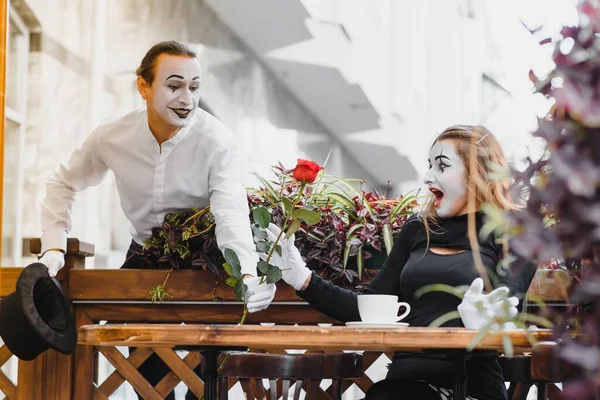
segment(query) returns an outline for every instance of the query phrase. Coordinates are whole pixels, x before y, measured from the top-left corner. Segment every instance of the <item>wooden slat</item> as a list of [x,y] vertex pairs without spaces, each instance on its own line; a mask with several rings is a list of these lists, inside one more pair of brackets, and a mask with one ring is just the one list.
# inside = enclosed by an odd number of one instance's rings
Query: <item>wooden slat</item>
[[157,347],[153,347],[154,351],[169,367],[198,398],[202,397],[204,392],[204,384],[191,368],[170,348]]
[[106,347],[102,346],[98,348],[100,351],[107,359],[131,385],[140,395],[149,400],[161,400],[162,396],[155,390],[137,370],[115,347]]
[[27,361],[19,360],[18,365],[17,399],[43,399],[44,397],[43,391],[45,382],[40,379],[44,372],[43,364],[41,358],[38,358],[31,361]]
[[[114,370],[111,374],[98,388],[97,392],[101,392],[105,396],[109,396],[115,392],[122,384],[125,380],[118,370]],[[139,347],[127,359],[131,365],[137,369],[153,352],[150,348],[143,348]]]
[[[106,320],[117,323],[122,322],[159,322],[176,323],[180,322],[193,323],[238,323],[241,318],[243,309],[241,305],[220,303],[196,305],[192,304],[172,304],[164,303],[155,305],[147,304],[78,304],[78,307],[84,308],[94,321]],[[247,315],[246,324],[256,324],[260,322],[274,322],[288,325],[296,323],[301,324],[314,324],[322,322],[333,322],[333,320],[308,305],[281,305],[274,303],[265,310]]]
[[14,292],[16,287],[16,283],[19,276],[23,269],[24,268],[18,267],[2,267],[0,270],[0,297],[4,297]]
[[[149,292],[152,287],[162,284],[168,271],[164,270],[87,270],[75,269],[70,271],[69,277],[70,295],[73,300],[82,300],[115,301],[124,300],[131,301],[150,300]],[[171,301],[213,301],[213,289],[219,278],[213,273],[202,271],[183,270],[171,272],[166,290],[172,297],[162,304],[167,304]],[[568,271],[539,269],[529,289],[528,296],[536,295],[545,301],[561,301],[565,299],[566,292],[571,282]],[[295,290],[281,280],[277,285],[275,301],[292,302],[305,302],[297,296]],[[236,301],[233,291],[222,281],[218,284],[216,295],[225,301]]]
[[73,398],[72,393],[73,359],[70,355],[66,355],[58,352],[50,348],[39,356],[43,364],[44,375],[36,377],[45,382],[44,389],[44,398],[51,399],[69,399]]
[[[79,239],[73,238],[67,238],[66,254],[69,255],[85,257],[92,257],[95,253],[95,246],[92,244],[80,241]],[[32,254],[41,254],[41,238],[28,238],[29,246],[29,252]]]
[[[73,398],[79,400],[91,400],[93,395],[94,361],[93,347],[77,345],[74,354],[74,394]],[[92,323],[93,321],[86,312],[86,311],[76,306],[74,310],[76,327]]]
[[[170,371],[155,387],[160,394],[165,397],[169,393],[174,389],[181,380],[177,376],[173,371]],[[197,352],[190,352],[184,357],[183,362],[193,370],[200,364],[202,356]]]
[[[445,349],[465,349],[479,331],[460,328],[420,328],[416,327],[398,328],[392,330],[342,327],[323,328],[310,326],[281,326],[267,327],[252,325],[196,325],[164,324],[158,325],[146,324],[109,325],[89,325],[81,327],[78,331],[78,343],[89,345],[107,345],[118,346],[133,345],[141,347],[206,346],[243,346],[270,349],[368,350],[383,351],[439,349],[441,343]],[[552,339],[552,330],[541,330],[526,333],[521,331],[497,332],[490,332],[477,344],[476,349],[503,350],[503,335],[507,335],[516,349],[531,349],[527,335],[538,341]]]
[[0,367],[6,363],[13,355],[6,345],[4,345],[0,347]]
[[0,389],[6,396],[8,400],[16,400],[17,398],[17,389],[16,387],[5,374],[1,371],[0,372]]
[[110,400],[108,396],[107,396],[95,385],[93,385],[93,400]]
[[[69,278],[71,290],[70,295],[73,300],[150,300],[149,292],[151,288],[163,283],[168,271],[164,270],[129,270],[71,270]],[[219,278],[216,274],[204,271],[180,270],[172,272],[167,283],[166,290],[172,297],[164,303],[175,301],[213,301],[213,290]],[[277,285],[276,301],[304,301],[296,295],[295,290],[281,280]],[[236,301],[233,291],[222,279],[218,285],[215,295],[226,301]]]

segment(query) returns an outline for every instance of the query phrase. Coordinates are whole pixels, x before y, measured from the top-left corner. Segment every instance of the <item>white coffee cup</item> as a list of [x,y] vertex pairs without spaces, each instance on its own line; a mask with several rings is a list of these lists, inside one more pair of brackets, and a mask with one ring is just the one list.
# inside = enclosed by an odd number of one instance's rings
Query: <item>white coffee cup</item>
[[[359,313],[362,321],[372,323],[392,323],[400,321],[408,315],[411,309],[409,304],[405,302],[398,302],[398,297],[393,295],[369,294],[362,294],[357,296]],[[401,306],[405,307],[406,309],[404,313],[398,316],[398,312]]]

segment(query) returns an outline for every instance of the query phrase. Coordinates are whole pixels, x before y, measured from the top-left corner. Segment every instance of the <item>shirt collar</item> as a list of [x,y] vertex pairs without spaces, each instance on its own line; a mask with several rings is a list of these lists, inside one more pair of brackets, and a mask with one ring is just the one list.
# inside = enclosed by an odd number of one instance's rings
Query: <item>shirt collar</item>
[[[163,146],[174,147],[188,135],[194,122],[193,121],[185,127],[180,129],[174,136],[162,143]],[[144,133],[149,139],[154,146],[158,146],[156,139],[152,133],[149,126],[147,114],[147,110],[144,110],[144,117],[142,122]]]

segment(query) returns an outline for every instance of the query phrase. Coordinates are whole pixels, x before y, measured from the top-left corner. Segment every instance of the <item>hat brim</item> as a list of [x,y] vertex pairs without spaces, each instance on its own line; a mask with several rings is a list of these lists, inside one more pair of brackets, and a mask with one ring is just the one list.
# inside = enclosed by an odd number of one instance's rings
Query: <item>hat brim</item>
[[76,344],[76,332],[74,318],[69,304],[58,281],[48,275],[47,267],[40,263],[33,263],[25,268],[17,280],[16,291],[21,301],[24,316],[39,337],[52,348],[64,354],[72,353]]

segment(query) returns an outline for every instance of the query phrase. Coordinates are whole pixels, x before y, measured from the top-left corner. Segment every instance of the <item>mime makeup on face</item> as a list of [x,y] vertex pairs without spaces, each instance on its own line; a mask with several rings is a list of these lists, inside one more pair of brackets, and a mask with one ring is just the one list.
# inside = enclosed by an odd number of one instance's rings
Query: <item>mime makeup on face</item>
[[[174,56],[162,53],[156,60],[154,75],[154,80],[151,86],[146,87],[146,97],[148,113],[148,118],[151,129],[163,130],[176,132],[191,123],[199,101],[199,87],[201,79],[201,70],[197,58],[182,56]],[[158,133],[153,131],[154,135]]]
[[467,189],[465,179],[465,166],[456,149],[455,143],[451,140],[443,140],[435,143],[430,150],[428,159],[429,163],[429,169],[424,179],[424,182],[435,197],[434,207],[436,208],[438,216],[444,218],[464,214],[467,209]]

